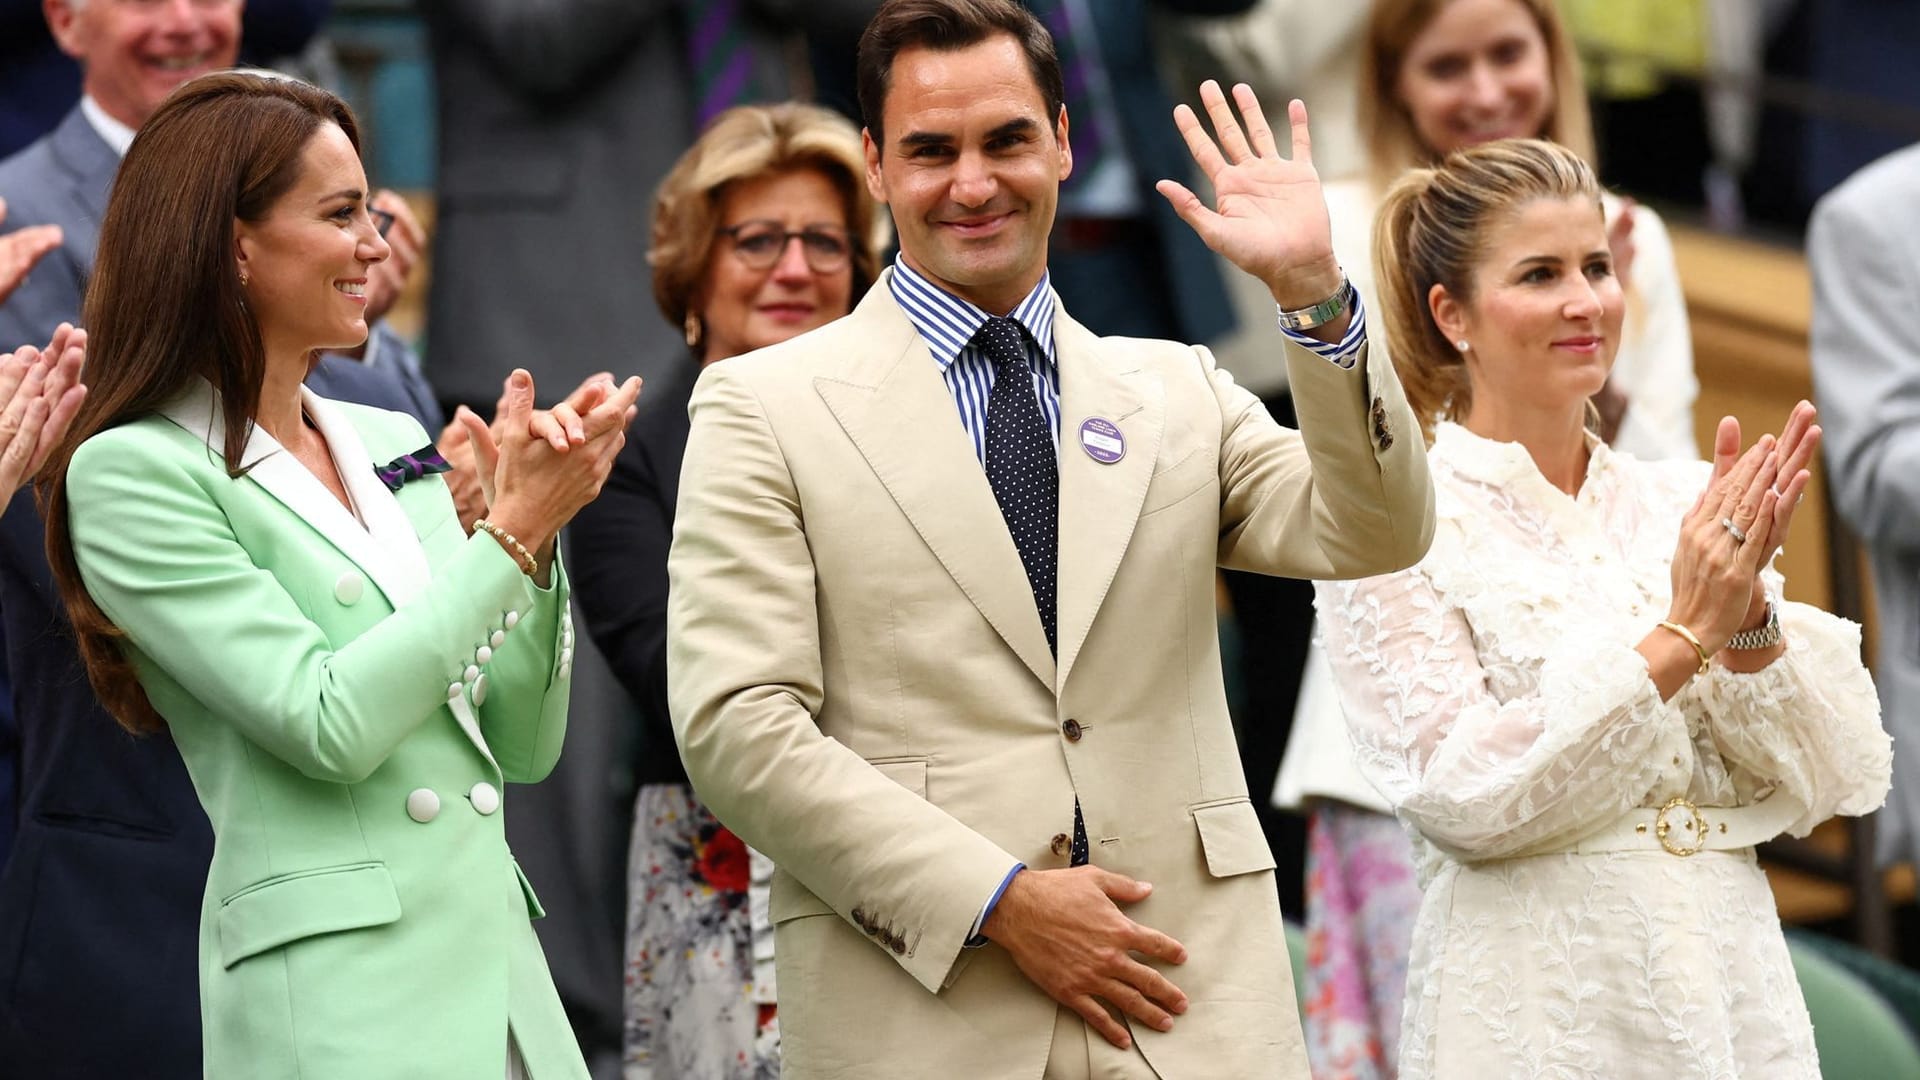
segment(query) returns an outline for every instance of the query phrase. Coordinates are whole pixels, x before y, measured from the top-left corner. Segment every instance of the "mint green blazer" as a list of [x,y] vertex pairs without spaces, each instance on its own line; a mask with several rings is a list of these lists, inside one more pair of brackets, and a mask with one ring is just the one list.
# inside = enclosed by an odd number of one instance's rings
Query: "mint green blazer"
[[246,444],[247,475],[229,478],[220,453],[224,435],[211,386],[204,383],[157,414],[96,434],[77,451],[68,470],[69,526],[86,589],[120,630],[143,687],[175,738],[217,838],[200,923],[200,976],[206,1075],[211,1078],[353,1080],[504,1077],[510,1027],[533,1080],[587,1076],[530,922],[542,910],[506,846],[502,785],[538,781],[555,766],[564,734],[572,653],[564,571],[540,591],[490,536],[464,534],[442,478],[426,476],[390,493],[373,469],[430,441],[412,417],[306,395],[307,411],[326,438],[359,519],[261,429]]

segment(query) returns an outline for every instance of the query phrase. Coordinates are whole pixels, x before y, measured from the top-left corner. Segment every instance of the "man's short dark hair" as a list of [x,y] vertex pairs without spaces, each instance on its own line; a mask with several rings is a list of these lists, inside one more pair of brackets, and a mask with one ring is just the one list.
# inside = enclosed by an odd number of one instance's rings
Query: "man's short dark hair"
[[894,59],[903,49],[922,47],[937,51],[953,51],[968,48],[1000,33],[1012,36],[1020,46],[1048,111],[1049,124],[1056,123],[1064,101],[1063,77],[1051,34],[1036,16],[1016,0],[886,0],[869,23],[859,42],[856,70],[858,98],[863,120],[877,145],[883,143],[883,111]]

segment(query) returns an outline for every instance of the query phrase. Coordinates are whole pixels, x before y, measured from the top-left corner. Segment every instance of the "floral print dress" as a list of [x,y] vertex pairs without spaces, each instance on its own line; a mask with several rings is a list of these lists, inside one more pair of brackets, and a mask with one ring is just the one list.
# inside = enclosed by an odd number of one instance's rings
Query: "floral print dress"
[[720,824],[684,783],[643,785],[637,797],[629,859],[623,1071],[624,1080],[776,1080],[780,1073],[771,930],[766,905],[773,864]]

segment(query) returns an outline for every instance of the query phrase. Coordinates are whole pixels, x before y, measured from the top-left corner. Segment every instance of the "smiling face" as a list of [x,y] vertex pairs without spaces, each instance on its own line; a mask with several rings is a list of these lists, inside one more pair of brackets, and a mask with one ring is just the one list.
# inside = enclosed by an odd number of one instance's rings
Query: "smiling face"
[[377,230],[367,208],[367,184],[359,157],[344,132],[332,123],[321,124],[302,151],[299,175],[290,189],[275,202],[261,221],[235,221],[238,266],[247,279],[246,300],[256,319],[270,364],[282,356],[304,359],[312,350],[354,348],[368,337],[365,294],[370,266],[387,258],[390,249]]
[[1507,137],[1537,137],[1546,129],[1553,103],[1552,73],[1547,47],[1536,18],[1519,0],[1449,0],[1410,44],[1396,81],[1396,95],[1406,110],[1419,140],[1437,157],[1460,148]]
[[815,250],[809,262],[808,240],[798,237],[782,241],[779,255],[770,268],[755,269],[739,248],[742,238],[757,244],[774,231],[794,233],[816,230],[820,243],[831,237],[848,238],[847,200],[829,178],[811,167],[733,183],[723,192],[719,209],[720,229],[734,232],[716,238],[694,306],[703,324],[703,362],[711,362],[781,342],[846,315],[850,308],[853,272],[850,258],[844,257],[827,273],[814,270],[812,261],[831,266],[834,261],[824,250]]
[[1624,298],[1612,269],[1601,208],[1591,199],[1539,198],[1526,203],[1489,227],[1481,257],[1474,270],[1471,297],[1463,301],[1449,295],[1444,286],[1436,285],[1429,302],[1436,322],[1450,340],[1468,340],[1467,369],[1472,388],[1473,413],[1489,410],[1503,416],[1579,414],[1604,384],[1619,344]]
[[894,56],[882,117],[884,147],[866,133],[867,182],[874,196],[891,208],[904,261],[934,282],[994,314],[1005,314],[1029,294],[1046,270],[1047,237],[1054,220],[1060,184],[1072,171],[1065,116],[1051,117],[1020,47],[1011,35],[997,34],[975,45],[948,51],[911,47]]
[[46,0],[48,25],[61,48],[84,68],[84,90],[110,117],[137,129],[177,86],[201,74],[231,67],[236,61],[240,36],[241,0]]

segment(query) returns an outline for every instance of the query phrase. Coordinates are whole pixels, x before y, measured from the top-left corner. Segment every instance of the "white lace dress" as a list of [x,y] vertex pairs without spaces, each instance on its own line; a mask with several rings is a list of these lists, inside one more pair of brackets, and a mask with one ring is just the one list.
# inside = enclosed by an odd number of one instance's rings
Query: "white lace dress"
[[1683,796],[1704,807],[1747,804],[1779,787],[1808,808],[1788,829],[1798,836],[1833,814],[1862,814],[1883,802],[1892,758],[1854,624],[1803,604],[1781,605],[1787,653],[1759,674],[1734,675],[1718,665],[1663,704],[1636,645],[1664,615],[1670,598],[1669,565],[1680,521],[1709,476],[1705,463],[1644,463],[1597,445],[1577,499],[1549,485],[1520,446],[1492,442],[1443,423],[1430,454],[1437,496],[1437,538],[1422,564],[1394,575],[1318,586],[1323,632],[1362,771],[1389,799],[1413,838],[1423,895],[1410,958],[1399,1076],[1425,1078],[1819,1078],[1811,1030],[1767,883],[1750,849],[1677,857],[1660,850],[1573,855],[1569,846],[1632,810]]

